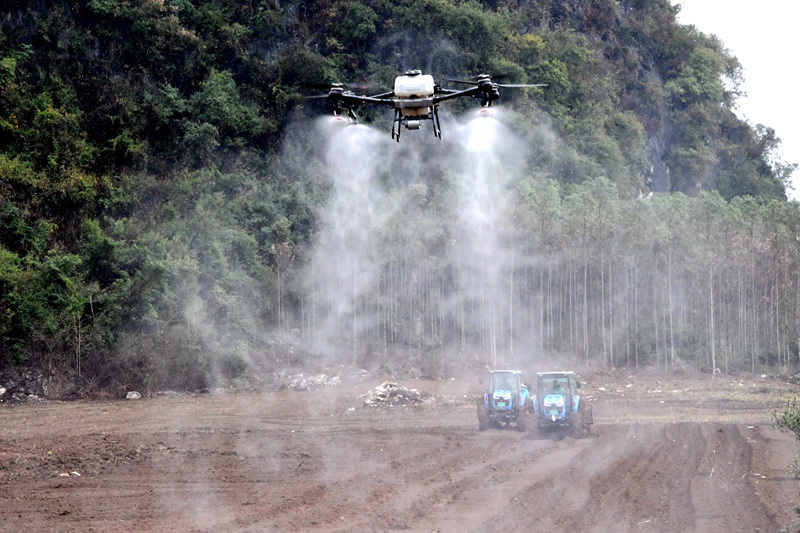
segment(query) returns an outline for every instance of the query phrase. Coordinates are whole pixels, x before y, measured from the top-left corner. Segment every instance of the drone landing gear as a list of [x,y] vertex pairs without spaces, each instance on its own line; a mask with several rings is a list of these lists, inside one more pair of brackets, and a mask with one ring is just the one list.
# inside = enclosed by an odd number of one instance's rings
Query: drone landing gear
[[434,135],[441,140],[441,132],[439,119],[438,112],[438,107],[434,106],[432,114],[432,120]]
[[400,130],[403,120],[402,114],[400,109],[395,109],[394,117],[393,121],[392,130],[392,139],[395,139],[398,143],[400,140]]
[[420,120],[427,119],[431,120],[435,137],[441,139],[441,133],[440,124],[437,107],[433,107],[433,111],[426,116],[412,117],[404,116],[399,108],[395,110],[392,128],[392,138],[398,142],[400,141],[400,134],[402,126],[410,130],[418,130],[420,127]]

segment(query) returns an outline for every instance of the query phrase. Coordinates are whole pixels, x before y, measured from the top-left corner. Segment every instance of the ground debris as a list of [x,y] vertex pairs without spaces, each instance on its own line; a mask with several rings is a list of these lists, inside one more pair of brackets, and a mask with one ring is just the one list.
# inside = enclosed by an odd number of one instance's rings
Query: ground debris
[[319,374],[311,376],[306,376],[303,374],[297,374],[289,378],[285,387],[294,391],[302,391],[317,390],[322,387],[339,385],[342,379],[338,376],[331,377],[326,374]]
[[325,372],[315,374],[295,373],[288,369],[284,369],[274,374],[274,383],[281,389],[295,391],[312,391],[319,390],[326,387],[331,387],[342,386],[344,379],[354,379],[359,380],[364,379],[370,376],[369,370],[359,369],[354,370],[346,367],[340,367]]
[[416,389],[410,389],[399,386],[395,382],[385,381],[368,394],[364,401],[364,405],[375,407],[392,406],[396,405],[403,406],[424,404],[432,397],[429,393],[421,392]]

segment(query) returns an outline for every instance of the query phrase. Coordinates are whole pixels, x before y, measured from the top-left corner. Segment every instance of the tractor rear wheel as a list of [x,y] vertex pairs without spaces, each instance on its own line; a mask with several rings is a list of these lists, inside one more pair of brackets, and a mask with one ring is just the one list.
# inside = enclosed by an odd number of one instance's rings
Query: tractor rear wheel
[[573,415],[571,422],[571,436],[576,439],[584,438],[586,435],[586,427],[584,421],[584,415],[583,411],[579,409],[579,411]]
[[477,413],[479,425],[479,431],[484,431],[490,428],[490,422],[486,410],[484,401],[485,400],[481,397],[476,400],[477,406]]

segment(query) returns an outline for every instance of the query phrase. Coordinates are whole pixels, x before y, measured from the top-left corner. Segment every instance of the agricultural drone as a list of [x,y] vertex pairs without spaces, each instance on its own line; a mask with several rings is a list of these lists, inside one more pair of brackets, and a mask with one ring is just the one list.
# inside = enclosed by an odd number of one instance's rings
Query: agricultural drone
[[432,75],[422,74],[420,70],[409,70],[403,75],[396,77],[393,91],[369,96],[356,94],[340,83],[332,84],[327,95],[319,95],[310,98],[325,98],[333,103],[335,119],[357,125],[357,117],[352,109],[358,106],[369,104],[388,106],[394,108],[394,117],[392,127],[392,138],[399,142],[401,129],[419,130],[421,120],[431,120],[435,137],[441,139],[441,132],[438,109],[440,103],[457,98],[464,97],[480,98],[482,108],[489,108],[500,96],[500,88],[513,88],[544,87],[548,84],[501,84],[493,82],[489,75],[482,74],[469,81],[448,79],[449,82],[470,85],[468,89],[460,90],[446,89],[435,83]]

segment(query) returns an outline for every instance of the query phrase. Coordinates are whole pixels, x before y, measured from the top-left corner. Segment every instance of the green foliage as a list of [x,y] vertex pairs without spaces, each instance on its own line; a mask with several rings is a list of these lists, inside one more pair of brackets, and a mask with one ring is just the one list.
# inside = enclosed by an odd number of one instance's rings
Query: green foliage
[[3,236],[3,245],[15,250],[24,252],[33,244],[32,240],[32,230],[25,221],[20,210],[12,205],[6,207],[0,214],[0,221],[5,229]]
[[2,281],[5,291],[3,321],[0,332],[4,347],[4,358],[12,357],[18,360],[33,358],[37,362],[63,362],[64,352],[69,353],[74,345],[73,331],[86,300],[79,270],[81,258],[72,254],[50,255],[42,260],[23,265],[15,255],[2,248]]
[[722,82],[723,66],[723,58],[715,51],[708,48],[700,47],[693,51],[677,76],[665,83],[664,87],[668,96],[672,98],[678,109],[684,109],[690,105],[705,102],[712,102],[719,103],[723,101],[724,89]]
[[788,431],[794,434],[797,439],[800,440],[800,405],[798,402],[797,398],[792,398],[787,401],[786,406],[782,409],[777,409],[772,412],[772,414],[776,428],[777,427],[783,431]]
[[[534,149],[515,192],[509,236],[546,252],[551,270],[522,272],[540,284],[565,257],[571,284],[596,282],[583,296],[604,306],[617,259],[633,270],[644,264],[653,271],[651,303],[656,307],[665,261],[687,264],[679,276],[706,290],[705,264],[734,262],[757,285],[747,256],[770,257],[770,291],[789,286],[796,255],[797,212],[785,199],[785,188],[796,166],[782,160],[775,131],[743,122],[733,114],[741,68],[717,40],[675,23],[675,9],[667,0],[579,3],[410,0],[298,3],[179,0],[72,0],[51,7],[33,3],[0,20],[0,364],[47,364],[109,387],[125,382],[150,387],[202,388],[217,376],[234,381],[246,372],[248,355],[265,350],[264,330],[302,328],[311,321],[297,281],[318,228],[315,214],[330,192],[326,174],[311,162],[316,133],[292,121],[328,109],[303,97],[334,81],[367,81],[389,87],[398,71],[418,67],[438,76],[468,77],[486,71],[505,83],[547,83],[547,88],[502,92],[516,129]],[[443,297],[457,275],[441,252],[452,245],[445,220],[453,216],[453,176],[440,177],[386,194],[393,214],[379,247],[391,281],[406,267],[402,253],[420,254],[419,276],[431,283],[431,294],[407,301],[409,308],[422,309],[436,293]],[[642,328],[626,332],[644,357],[659,360],[667,344],[662,331]],[[675,342],[698,354],[704,350],[702,324],[677,319]],[[394,340],[408,343],[416,326],[408,316],[391,316],[405,333]],[[734,279],[732,269],[711,280],[717,290]],[[306,139],[283,152],[280,141],[290,134]],[[649,185],[659,193],[652,203],[636,198]],[[365,120],[385,120],[382,110],[366,111]],[[775,347],[751,346],[756,359]],[[664,321],[661,316],[639,320],[655,328]],[[787,318],[778,333],[794,338]],[[450,102],[456,114],[474,103]]]
[[[649,166],[646,150],[646,136],[643,126],[631,111],[611,115],[605,120],[604,127],[607,135],[613,139],[625,161],[623,171],[628,168],[633,176],[645,176]],[[630,183],[627,189],[632,190],[634,183]]]
[[378,17],[374,10],[370,7],[358,1],[341,3],[338,7],[343,12],[341,18],[336,16],[337,22],[334,26],[337,30],[337,34],[341,43],[347,43],[357,51],[365,51],[376,33],[376,28],[375,23]]
[[[789,398],[784,408],[779,410],[777,409],[772,411],[775,426],[782,431],[788,431],[794,434],[797,440],[800,440],[800,405],[797,398]],[[791,463],[791,471],[795,479],[800,479],[800,463],[797,458]],[[800,525],[800,521],[796,520],[793,524],[782,529],[781,531],[796,531]],[[800,515],[800,506],[794,506],[793,509],[796,514]]]
[[198,125],[193,129],[197,131],[210,130],[228,146],[244,146],[245,139],[258,135],[258,111],[256,107],[243,102],[231,73],[212,70],[207,80],[203,82],[200,89],[191,96],[188,103],[193,111],[188,130],[193,131],[191,126]]

